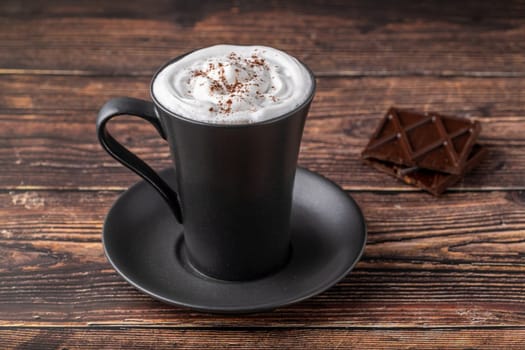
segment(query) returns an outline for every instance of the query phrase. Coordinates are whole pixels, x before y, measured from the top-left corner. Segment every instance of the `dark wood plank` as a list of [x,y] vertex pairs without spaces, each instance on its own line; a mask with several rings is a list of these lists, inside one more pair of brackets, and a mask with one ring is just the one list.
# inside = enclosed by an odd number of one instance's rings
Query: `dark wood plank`
[[361,206],[368,221],[369,237],[364,257],[355,270],[340,283],[326,292],[307,301],[269,313],[244,316],[222,316],[197,313],[187,309],[168,306],[140,293],[118,276],[105,259],[100,241],[100,234],[104,216],[116,197],[116,192],[11,191],[0,193],[0,311],[0,325],[51,326],[119,325],[192,327],[225,325],[240,327],[262,326],[267,327],[442,327],[523,326],[525,322],[525,264],[523,258],[525,251],[525,198],[523,192],[456,193],[441,199],[430,198],[418,193],[391,194],[355,193],[354,197]]
[[79,0],[72,3],[67,0],[47,0],[43,2],[29,2],[22,4],[15,0],[4,0],[0,8],[3,16],[18,18],[92,17],[113,18],[159,18],[169,20],[174,20],[185,25],[192,25],[204,17],[219,11],[229,10],[236,7],[240,13],[245,12],[249,13],[269,9],[279,9],[283,11],[301,14],[310,13],[321,16],[330,15],[357,18],[367,17],[377,20],[390,21],[394,20],[419,18],[423,19],[434,18],[460,23],[468,22],[467,18],[475,23],[495,26],[495,23],[503,22],[507,19],[523,19],[525,6],[521,0],[510,0],[503,3],[495,3],[488,0],[467,0],[462,2],[462,6],[449,6],[455,1],[449,0],[436,1],[432,0],[425,0],[415,3],[409,0],[398,0],[396,7],[386,0],[377,0],[372,4],[366,1],[355,1],[350,3],[344,0],[290,0],[283,3],[269,3],[263,0],[233,3],[225,1],[202,0],[200,7],[182,0],[153,0],[149,2],[150,6],[145,6],[142,0],[130,0],[125,3],[100,0]]
[[[198,3],[168,0],[115,2],[98,0],[26,2],[7,0],[0,2],[0,189],[0,337],[3,348],[29,349],[200,348],[397,348],[404,345],[419,349],[522,348],[525,341],[525,182],[522,175],[525,169],[525,55],[525,3],[517,0],[499,4],[491,0],[466,1],[460,6],[451,1],[348,2],[343,0],[222,2],[207,0]],[[334,288],[310,300],[269,313],[243,316],[219,316],[168,306],[139,293],[116,274],[105,259],[99,238],[103,219],[119,192],[138,179],[102,152],[94,137],[94,117],[102,102],[117,94],[147,98],[148,78],[162,62],[181,53],[220,42],[259,43],[281,48],[305,60],[319,76],[319,90],[305,132],[300,163],[344,185],[362,206],[369,225],[368,249],[355,270]],[[360,164],[358,156],[374,126],[389,105],[450,113],[482,120],[484,128],[481,140],[491,151],[489,158],[473,173],[444,197],[437,199],[417,192]],[[129,118],[111,128],[145,159],[159,169],[170,165],[167,149],[149,126]]]
[[[522,175],[525,171],[525,79],[496,79],[466,78],[444,79],[425,77],[411,78],[321,78],[310,116],[307,121],[300,158],[300,164],[325,175],[349,190],[416,190],[362,164],[359,155],[380,118],[390,105],[396,105],[472,117],[483,122],[483,130],[479,141],[489,147],[490,157],[454,189],[492,190],[497,189],[525,189],[525,181]],[[125,189],[139,178],[121,166],[102,151],[95,137],[95,118],[98,108],[111,97],[121,95],[148,98],[148,78],[69,77],[5,76],[0,82],[0,120],[2,124],[0,131],[0,188],[15,189]],[[124,142],[158,169],[170,166],[168,150],[164,141],[158,137],[151,126],[131,118],[111,126]]]
[[510,1],[500,4],[489,1],[468,1],[459,6],[452,1],[441,2],[433,1],[414,2],[406,0],[393,3],[388,1],[360,2],[332,1],[305,1],[270,2],[262,0],[250,2],[220,2],[208,0],[195,5],[187,1],[171,1],[163,0],[145,3],[141,1],[112,2],[83,0],[73,4],[62,0],[42,2],[20,2],[16,0],[7,0],[0,3],[0,73],[17,72],[39,74],[102,74],[149,75],[165,61],[195,48],[226,42],[263,44],[281,48],[303,59],[320,75],[412,75],[525,76],[524,44],[525,28],[525,9],[522,1]]
[[511,350],[521,349],[525,336],[525,328],[499,329],[437,329],[433,330],[391,329],[342,329],[330,330],[308,329],[284,329],[242,330],[230,329],[208,330],[146,329],[121,328],[117,329],[102,329],[98,328],[86,329],[42,328],[10,328],[2,331],[3,349],[31,350],[66,349],[129,349],[132,345],[132,349],[204,349],[208,348],[235,349],[353,349],[357,348],[372,349],[385,349],[400,348],[409,343],[412,348],[421,350],[430,349],[490,349],[499,348]]

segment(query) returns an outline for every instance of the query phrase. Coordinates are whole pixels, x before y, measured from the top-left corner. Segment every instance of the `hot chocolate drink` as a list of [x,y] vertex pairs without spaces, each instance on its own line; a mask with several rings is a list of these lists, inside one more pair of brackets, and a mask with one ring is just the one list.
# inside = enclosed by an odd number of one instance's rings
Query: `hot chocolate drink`
[[153,96],[159,104],[171,112],[185,118],[207,123],[224,124],[249,124],[276,118],[294,110],[308,100],[312,93],[314,82],[306,67],[293,57],[277,49],[261,46],[218,45],[195,51],[165,66],[155,77],[152,87]]
[[[110,155],[146,180],[166,202],[165,209],[173,212],[173,221],[163,221],[175,228],[162,237],[174,263],[175,255],[187,267],[214,278],[232,281],[249,281],[269,275],[284,267],[291,255],[291,219],[294,183],[303,128],[316,88],[315,78],[309,69],[296,59],[281,51],[263,46],[241,46],[221,45],[198,50],[170,61],[155,74],[151,86],[152,102],[128,97],[120,97],[109,100],[101,109],[97,118],[97,135],[101,144]],[[109,121],[124,115],[134,115],[152,124],[168,144],[177,171],[166,177],[162,177],[112,136],[107,127]],[[148,195],[143,201],[147,207],[158,197]],[[151,225],[161,225],[161,221],[152,220]],[[176,231],[180,238],[175,243]],[[194,274],[188,270],[183,273]]]

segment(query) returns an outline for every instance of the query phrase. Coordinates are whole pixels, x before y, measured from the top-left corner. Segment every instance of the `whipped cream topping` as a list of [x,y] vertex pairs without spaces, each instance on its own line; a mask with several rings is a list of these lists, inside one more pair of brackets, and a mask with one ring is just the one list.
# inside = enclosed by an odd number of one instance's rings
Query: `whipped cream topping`
[[279,50],[263,46],[250,46],[218,45],[195,51],[172,63],[162,69],[155,78],[152,88],[153,95],[162,106],[174,113],[183,117],[209,123],[232,124],[254,123],[278,117],[291,111],[306,101],[311,94],[314,82],[306,68],[295,58]]

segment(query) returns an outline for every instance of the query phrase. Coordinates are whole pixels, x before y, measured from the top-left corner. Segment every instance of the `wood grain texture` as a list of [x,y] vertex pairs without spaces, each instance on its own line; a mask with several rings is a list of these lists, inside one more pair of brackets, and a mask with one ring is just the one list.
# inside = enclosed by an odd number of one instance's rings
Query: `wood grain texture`
[[409,344],[414,349],[424,350],[429,349],[490,349],[499,348],[509,350],[521,350],[525,335],[525,328],[479,329],[439,329],[433,330],[395,329],[338,329],[330,330],[308,329],[272,329],[250,330],[224,329],[209,330],[148,329],[132,329],[128,328],[110,329],[93,328],[89,329],[39,328],[9,328],[2,331],[3,349],[31,350],[66,349],[91,349],[95,350],[134,349],[204,349],[208,348],[233,349],[354,349],[358,348],[369,349],[379,349],[401,348],[403,344]]
[[241,316],[217,316],[166,305],[140,293],[116,274],[104,257],[100,237],[103,218],[116,196],[116,192],[9,191],[0,194],[0,300],[0,325],[47,326],[73,326],[128,325],[138,326],[211,327],[219,325],[235,327],[443,327],[450,325],[458,327],[519,326],[525,323],[525,240],[525,198],[522,192],[454,193],[442,199],[430,199],[418,193],[399,193],[393,194],[355,193],[354,197],[361,206],[368,221],[369,237],[363,258],[354,271],[335,287],[312,299],[269,313]]
[[[4,0],[0,2],[0,258],[0,348],[5,349],[200,349],[204,348],[365,349],[411,348],[418,349],[523,349],[525,337],[525,43],[525,3],[520,0],[497,2],[492,0],[398,1],[292,0],[216,1],[156,0],[148,1],[58,0],[36,1]],[[365,253],[355,270],[333,288],[312,299],[267,313],[242,316],[219,316],[166,305],[135,290],[112,269],[104,256],[100,239],[104,216],[120,192],[139,179],[104,153],[96,141],[94,119],[102,103],[115,95],[148,98],[149,78],[164,61],[193,49],[223,42],[268,45],[281,48],[304,60],[318,75],[318,90],[305,130],[299,163],[332,179],[349,191],[362,208],[370,229]],[[491,150],[487,161],[440,199],[423,194],[361,164],[359,154],[383,113],[392,105],[473,118],[483,123],[480,141]],[[130,117],[109,126],[130,147],[157,169],[171,165],[166,145],[149,126]]]
[[[432,110],[481,120],[483,127],[480,141],[490,150],[489,158],[453,189],[489,190],[500,189],[525,189],[525,142],[523,137],[525,89],[525,79],[467,78],[443,79],[427,77],[409,78],[321,78],[318,82],[318,91],[307,121],[300,156],[300,164],[325,175],[349,190],[410,191],[415,190],[363,164],[359,157],[376,125],[389,106],[393,105],[427,111]],[[94,122],[98,108],[111,97],[122,95],[144,98],[148,98],[148,79],[123,77],[80,77],[4,76],[0,81],[0,123],[0,165],[4,171],[0,173],[0,187],[10,189],[125,189],[138,178],[103,152],[96,139]],[[157,169],[168,167],[171,163],[166,144],[148,124],[130,117],[111,126],[116,135]]]
[[301,58],[320,75],[358,76],[363,75],[525,76],[524,38],[525,34],[525,9],[522,1],[507,1],[501,4],[490,1],[468,1],[459,6],[453,1],[437,2],[386,1],[361,2],[330,1],[305,1],[269,2],[264,0],[240,2],[200,1],[198,7],[187,1],[156,1],[147,5],[141,1],[112,2],[83,0],[72,4],[63,0],[40,2],[5,0],[0,3],[0,63],[1,73],[18,72],[30,74],[66,74],[151,75],[162,62],[196,48],[227,42],[268,45],[280,48]]

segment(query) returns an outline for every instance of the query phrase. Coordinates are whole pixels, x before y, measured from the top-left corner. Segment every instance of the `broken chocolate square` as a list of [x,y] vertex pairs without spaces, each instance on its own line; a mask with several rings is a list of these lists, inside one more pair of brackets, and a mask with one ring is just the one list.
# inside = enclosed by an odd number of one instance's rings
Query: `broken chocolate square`
[[391,107],[376,130],[362,155],[363,159],[373,159],[411,167],[421,168],[459,175],[463,174],[466,163],[477,138],[481,130],[481,126],[479,122],[457,117],[446,116],[436,113],[419,113],[407,110],[403,110]]
[[466,173],[479,164],[486,155],[487,151],[484,147],[475,144],[468,158],[464,169],[464,173],[460,175],[445,173],[433,170],[424,169],[416,167],[410,167],[389,162],[373,159],[365,159],[366,163],[379,170],[395,177],[401,180],[407,184],[413,185],[429,192],[437,196],[444,192],[449,187],[458,182],[463,176]]
[[477,165],[487,153],[486,149],[475,143],[481,129],[480,123],[475,121],[433,113],[420,113],[406,110],[402,110],[391,107],[383,118],[364,151],[362,157],[366,163],[407,183],[423,189],[435,195],[441,194],[444,190],[458,181],[469,171]]

